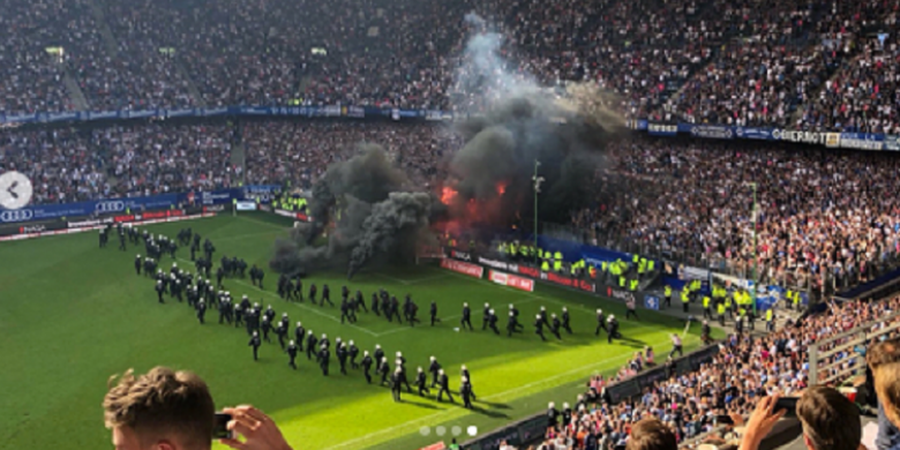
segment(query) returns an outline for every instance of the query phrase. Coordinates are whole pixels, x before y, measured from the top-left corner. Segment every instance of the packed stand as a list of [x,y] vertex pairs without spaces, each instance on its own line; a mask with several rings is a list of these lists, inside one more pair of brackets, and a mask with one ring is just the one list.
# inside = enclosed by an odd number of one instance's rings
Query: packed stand
[[44,131],[21,131],[0,133],[0,172],[15,170],[27,175],[33,184],[33,196],[32,200],[33,204],[64,203],[91,200],[111,195],[112,191],[104,168],[108,162],[92,147],[83,132],[61,129]]
[[63,71],[59,63],[61,57],[48,54],[45,47],[52,46],[54,31],[77,33],[81,26],[71,22],[75,13],[71,10],[55,4],[25,2],[18,0],[2,0],[0,4],[4,14],[0,14],[0,114],[15,115],[42,112],[57,112],[73,108],[62,81]]
[[[819,131],[833,130],[838,131],[892,134],[900,134],[900,118],[898,118],[898,106],[900,102],[900,47],[898,47],[896,36],[884,33],[883,38],[879,37],[867,39],[858,57],[844,64],[834,78],[826,81],[824,88],[806,104],[804,112],[798,123],[799,128]],[[892,29],[895,19],[885,22],[887,28]]]
[[198,190],[205,191],[236,186],[241,171],[231,165],[231,128],[224,125],[181,125],[175,126],[148,125],[128,127],[124,126],[93,130],[92,139],[101,153],[109,154],[109,172],[118,182],[112,189],[112,196],[143,196],[168,193],[188,192]]
[[[35,30],[38,34],[36,41],[42,46],[57,46],[62,48],[64,70],[70,70],[92,110],[101,110],[129,109],[146,106],[141,100],[152,93],[139,83],[136,73],[123,58],[108,54],[100,28],[101,23],[95,19],[88,0],[65,1],[61,0],[31,3],[31,7],[40,11],[37,18]],[[61,83],[59,89],[64,89]]]
[[[762,337],[731,335],[720,347],[712,362],[702,365],[698,371],[677,375],[672,371],[669,377],[644,390],[642,396],[613,404],[606,402],[604,388],[616,381],[594,376],[588,383],[588,393],[579,396],[572,407],[565,403],[560,410],[552,402],[547,414],[550,424],[541,447],[583,449],[587,440],[598,445],[592,448],[607,449],[624,446],[633,424],[645,417],[654,416],[672,428],[680,444],[711,431],[717,426],[715,419],[718,415],[749,416],[759,398],[774,395],[797,395],[808,386],[808,349],[814,342],[823,340],[872,321],[888,313],[900,311],[900,298],[896,297],[884,301],[867,303],[856,301],[835,305],[826,313],[809,317],[797,324],[789,323],[782,329]],[[864,354],[852,354],[845,358],[864,358]],[[882,321],[875,324],[873,328],[883,327],[888,324]]]
[[594,230],[598,245],[658,256],[668,256],[696,265],[706,265],[747,275],[753,267],[753,182],[757,184],[758,224],[756,235],[761,281],[787,281],[779,285],[810,286],[817,289],[838,287],[874,278],[878,269],[896,263],[900,232],[900,212],[891,201],[898,188],[896,175],[900,160],[881,154],[829,151],[792,147],[773,147],[767,150],[741,143],[718,144],[707,141],[676,142],[669,140],[636,138],[610,146],[611,164],[597,173],[597,200],[594,208],[573,214],[574,224]]
[[[132,100],[131,107],[135,109],[179,108],[196,106],[189,92],[189,82],[176,65],[181,43],[175,39],[175,35],[159,32],[165,30],[171,31],[171,26],[175,25],[168,22],[153,22],[153,17],[147,14],[150,8],[147,3],[142,5],[117,2],[105,2],[105,16],[118,46],[118,56],[127,67],[130,73],[128,83],[138,96]],[[159,18],[159,20],[171,20],[171,17]]]
[[[208,106],[237,105],[354,104],[386,107],[481,110],[482,76],[498,75],[478,68],[465,54],[467,39],[476,31],[498,31],[501,41],[497,47],[514,84],[533,79],[549,87],[565,81],[594,81],[623,96],[623,110],[631,117],[671,118],[673,112],[707,119],[721,110],[688,90],[671,108],[661,108],[664,101],[735,36],[747,37],[752,45],[729,45],[712,72],[695,78],[694,86],[713,84],[709,89],[759,89],[762,96],[798,98],[786,92],[793,81],[814,88],[840,50],[829,56],[828,48],[844,49],[843,40],[859,31],[852,25],[883,16],[885,8],[865,3],[858,7],[839,5],[831,12],[825,4],[802,9],[797,2],[780,3],[775,8],[762,8],[750,1],[736,3],[720,0],[659,2],[608,0],[587,6],[576,0],[541,2],[402,2],[388,6],[367,2],[224,1],[210,7],[204,2],[154,2],[127,8],[113,2],[97,1],[107,23],[97,23],[86,0],[43,7],[55,17],[40,16],[33,26],[51,35],[45,42],[61,44],[94,109],[193,106],[198,99],[190,99],[189,82],[177,67],[179,60],[200,91],[201,101]],[[769,65],[768,81],[777,80],[779,87],[764,86],[757,78],[758,65],[778,57],[787,57],[789,67]],[[114,56],[107,53],[102,30],[108,25],[117,46]],[[750,115],[767,108],[773,114],[788,114],[773,104],[759,109],[760,102],[751,97]],[[719,67],[739,58],[751,58],[733,67]],[[474,12],[486,19],[485,23],[465,17]],[[826,43],[813,44],[821,36]]]
[[871,0],[862,2],[808,3],[797,1],[778,2],[761,8],[753,2],[738,3],[729,11],[730,15],[744,20],[734,42],[723,49],[706,69],[700,71],[685,87],[682,93],[667,106],[677,119],[688,122],[750,126],[774,125],[780,127],[787,126],[798,108],[818,91],[842,61],[852,56],[855,51],[854,44],[869,21],[882,18],[888,11],[889,3]]
[[354,122],[321,122],[317,121],[287,122],[252,122],[244,124],[242,132],[247,164],[247,184],[277,184],[308,188],[333,163],[349,159],[365,144],[374,144],[383,147],[410,180],[410,189],[427,189],[440,170],[442,163],[459,144],[452,134],[441,127],[424,124]]
[[0,171],[15,170],[28,175],[34,186],[34,204],[65,203],[112,197],[132,197],[197,190],[206,191],[234,186],[241,175],[241,169],[230,164],[230,128],[222,125],[184,125],[176,126],[142,125],[132,127],[120,126],[87,130],[6,131],[0,135]]

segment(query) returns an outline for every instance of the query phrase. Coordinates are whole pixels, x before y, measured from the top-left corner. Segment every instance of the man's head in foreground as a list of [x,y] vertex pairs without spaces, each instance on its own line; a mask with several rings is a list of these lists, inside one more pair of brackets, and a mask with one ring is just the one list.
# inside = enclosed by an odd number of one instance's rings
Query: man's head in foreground
[[192,372],[176,371],[163,367],[155,367],[145,374],[136,377],[131,369],[120,377],[114,386],[116,375],[109,379],[110,388],[103,401],[105,425],[112,430],[113,442],[116,450],[210,450],[215,417],[214,403],[205,382]]
[[797,415],[802,425],[805,445],[812,450],[856,450],[860,445],[862,435],[859,409],[849,400],[835,389],[822,386],[813,386],[806,390],[797,402]]
[[874,385],[880,405],[886,418],[896,427],[900,427],[900,339],[892,339],[874,344],[867,350],[867,362],[872,371],[874,378]]
[[885,364],[872,371],[875,377],[875,388],[885,416],[895,427],[900,428],[900,362]]
[[642,419],[633,426],[631,431],[631,435],[626,444],[626,450],[677,450],[677,441],[673,432],[662,422],[658,419],[650,417]]

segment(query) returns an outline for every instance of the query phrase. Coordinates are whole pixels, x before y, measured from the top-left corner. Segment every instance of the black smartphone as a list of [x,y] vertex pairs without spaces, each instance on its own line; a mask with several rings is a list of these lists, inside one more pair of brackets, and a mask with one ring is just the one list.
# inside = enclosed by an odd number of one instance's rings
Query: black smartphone
[[725,414],[723,415],[717,415],[715,420],[717,424],[724,425],[734,425],[734,421],[730,415]]
[[233,438],[233,433],[227,427],[228,423],[232,420],[232,416],[230,414],[220,413],[215,413],[215,420],[212,438],[215,439],[229,439]]
[[797,417],[796,406],[798,401],[798,397],[780,397],[776,402],[773,412],[777,413],[779,411],[783,409],[787,411],[784,417]]

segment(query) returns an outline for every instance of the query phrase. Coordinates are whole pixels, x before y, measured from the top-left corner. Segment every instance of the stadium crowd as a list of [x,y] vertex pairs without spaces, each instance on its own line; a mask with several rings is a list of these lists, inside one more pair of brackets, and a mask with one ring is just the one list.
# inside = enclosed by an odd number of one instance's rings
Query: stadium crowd
[[[893,35],[885,42],[869,36],[892,28],[897,1],[825,2],[776,1],[761,8],[755,1],[675,0],[669,2],[608,0],[590,4],[576,0],[540,2],[489,1],[369,3],[286,1],[216,2],[215,6],[167,1],[130,5],[98,0],[30,2],[2,0],[5,43],[0,48],[5,76],[0,84],[0,113],[95,109],[173,108],[232,105],[348,104],[411,108],[474,109],[483,107],[485,60],[466,53],[467,48],[485,48],[485,40],[466,45],[474,31],[498,31],[497,49],[513,79],[503,80],[505,87],[530,78],[548,86],[564,81],[592,81],[622,95],[622,110],[630,117],[755,125],[797,126],[810,129],[891,129],[896,126],[896,48]],[[89,105],[78,105],[63,82],[68,76],[76,80]],[[474,11],[488,22],[466,16]],[[47,52],[48,48],[62,48],[61,54]]]
[[235,186],[243,170],[231,164],[230,126],[222,125],[194,125],[170,126],[151,125],[133,127],[121,126],[92,132],[91,139],[100,150],[110,155],[109,174],[118,181],[112,192],[122,196],[149,195],[173,192],[204,191]]
[[[900,122],[897,115],[896,105],[900,102],[900,74],[897,69],[897,65],[900,60],[900,49],[897,45],[896,36],[885,34],[874,38],[867,39],[860,50],[860,57],[853,61],[846,62],[834,78],[827,80],[824,87],[817,96],[809,100],[799,125],[806,129],[823,130],[840,130],[860,132],[895,134],[900,133]],[[893,26],[895,18],[885,23]]]
[[825,282],[843,287],[850,280],[865,280],[896,259],[900,216],[890,200],[896,189],[897,160],[880,154],[854,153],[791,147],[771,147],[765,150],[742,145],[638,139],[610,147],[612,164],[598,173],[598,201],[594,209],[574,215],[573,222],[594,229],[600,245],[624,246],[635,245],[645,253],[677,255],[698,264],[726,265],[746,274],[753,266],[754,248],[752,211],[754,190],[751,184],[756,182],[758,255],[762,280],[789,280],[791,285],[822,287]]
[[[877,319],[900,309],[900,296],[880,302],[850,302],[833,306],[827,313],[809,317],[799,323],[788,323],[785,327],[765,336],[732,335],[722,343],[712,362],[702,365],[698,371],[678,375],[674,374],[644,390],[640,397],[613,404],[607,403],[604,391],[606,385],[622,379],[604,381],[601,377],[594,377],[588,383],[588,393],[578,396],[572,407],[566,402],[560,411],[551,403],[548,412],[550,423],[543,444],[547,448],[584,449],[588,448],[609,449],[624,446],[634,423],[651,416],[659,419],[672,429],[680,443],[715,430],[717,415],[732,414],[746,417],[752,412],[759,398],[774,395],[796,396],[807,387],[809,381],[808,350],[813,344],[858,326],[873,322],[873,329],[883,328],[887,323]],[[849,361],[854,358],[864,358],[865,351],[856,354],[837,355]],[[897,337],[895,333],[883,337],[890,339]],[[592,447],[585,446],[587,441],[592,441]],[[634,372],[629,368],[622,373]]]
[[20,131],[0,133],[0,171],[17,170],[30,178],[34,187],[34,204],[75,202],[107,197],[126,197],[231,187],[242,173],[241,167],[231,165],[228,127],[221,125],[181,125],[177,126],[141,125],[79,130],[65,129]]
[[373,144],[382,146],[409,178],[413,189],[427,189],[439,173],[442,161],[460,146],[459,137],[440,127],[400,123],[342,122],[314,122],[249,122],[242,127],[243,142],[247,155],[247,167],[246,176],[248,184],[278,184],[309,188],[331,163],[348,159],[358,151],[361,146]]
[[[890,200],[897,189],[898,160],[880,154],[772,146],[765,150],[738,143],[721,144],[709,141],[680,141],[635,137],[608,146],[608,163],[598,172],[593,207],[573,213],[572,224],[591,231],[597,245],[658,257],[668,257],[696,265],[707,265],[741,274],[749,273],[754,264],[753,198],[755,182],[758,207],[756,236],[761,280],[793,286],[811,286],[817,289],[841,287],[870,279],[898,260],[900,213]],[[312,121],[248,121],[238,124],[177,125],[161,123],[125,125],[85,130],[7,131],[0,134],[0,168],[20,170],[36,181],[38,203],[60,203],[109,196],[133,196],[232,187],[240,182],[309,188],[331,163],[348,158],[363,143],[382,145],[410,179],[410,188],[429,190],[444,177],[447,158],[461,143],[459,136],[443,127],[426,124]],[[238,139],[244,150],[244,165],[231,161],[231,148]]]

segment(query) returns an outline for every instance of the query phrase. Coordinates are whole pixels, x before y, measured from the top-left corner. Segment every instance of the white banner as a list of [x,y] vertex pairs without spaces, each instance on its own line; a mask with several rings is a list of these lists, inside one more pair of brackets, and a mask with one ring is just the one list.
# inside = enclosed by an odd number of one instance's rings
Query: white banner
[[533,292],[534,288],[534,280],[505,273],[492,270],[489,270],[489,276],[490,280],[498,284],[530,292]]
[[252,201],[237,201],[235,204],[237,211],[254,211],[258,208],[256,202]]

